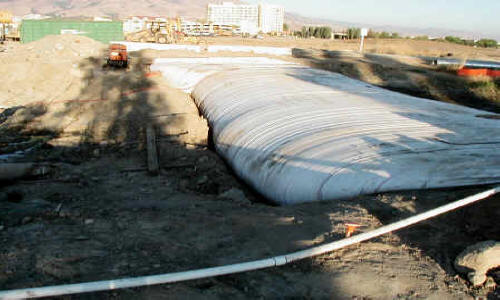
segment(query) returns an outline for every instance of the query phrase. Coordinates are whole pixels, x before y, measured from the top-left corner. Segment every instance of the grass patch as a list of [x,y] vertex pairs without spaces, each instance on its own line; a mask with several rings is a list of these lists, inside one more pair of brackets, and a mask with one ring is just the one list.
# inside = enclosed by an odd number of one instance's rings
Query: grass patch
[[468,88],[474,93],[478,96],[488,99],[494,102],[500,102],[500,79],[494,80],[477,80],[468,82]]

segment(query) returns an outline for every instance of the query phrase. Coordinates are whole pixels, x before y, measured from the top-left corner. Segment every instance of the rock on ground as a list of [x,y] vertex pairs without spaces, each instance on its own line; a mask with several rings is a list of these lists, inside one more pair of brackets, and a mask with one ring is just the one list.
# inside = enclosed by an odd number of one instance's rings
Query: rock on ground
[[465,274],[466,273],[469,280],[474,286],[482,285],[487,279],[486,273],[491,269],[500,266],[500,242],[490,240],[478,243],[468,247],[455,259],[455,268],[460,272]]

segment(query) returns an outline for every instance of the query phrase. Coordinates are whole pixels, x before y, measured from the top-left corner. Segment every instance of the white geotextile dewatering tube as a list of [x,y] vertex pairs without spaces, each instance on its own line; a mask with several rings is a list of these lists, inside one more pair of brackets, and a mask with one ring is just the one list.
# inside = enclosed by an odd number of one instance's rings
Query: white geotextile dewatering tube
[[[292,48],[272,47],[247,46],[227,45],[208,45],[206,48],[207,51],[212,53],[219,52],[233,52],[235,53],[242,52],[258,54],[263,54],[281,56],[292,56]],[[139,51],[149,49],[153,50],[166,51],[184,50],[186,51],[201,52],[204,47],[197,45],[175,44],[164,44],[121,41],[113,41],[109,43],[121,44],[127,46],[128,51]]]
[[[300,66],[295,64],[280,60],[264,57],[231,57],[228,61],[228,57],[207,57],[205,58],[156,58],[150,68],[153,71],[161,71],[168,84],[174,87],[182,90],[187,93],[191,93],[195,86],[203,79],[213,74],[220,72],[243,67],[246,69],[258,70],[259,69],[275,69],[277,66],[284,67],[282,66],[300,68]],[[197,64],[192,64],[194,60]]]
[[23,289],[6,291],[0,291],[0,299],[18,299],[57,296],[69,294],[92,292],[146,286],[199,279],[243,272],[284,265],[291,262],[323,254],[386,234],[432,218],[445,213],[465,206],[489,197],[500,192],[500,186],[494,188],[478,194],[448,204],[374,230],[320,246],[288,254],[255,261],[189,271],[165,274],[113,280],[109,280],[75,284]]
[[285,204],[352,198],[359,195],[401,190],[437,188],[499,183],[500,169],[500,123],[496,118],[500,115],[457,105],[413,97],[384,89],[335,73],[313,69],[276,59],[220,57],[216,58],[170,59],[156,59],[151,68],[161,71],[169,85],[190,92],[200,111],[209,122],[216,151],[225,159],[239,177],[272,202]]

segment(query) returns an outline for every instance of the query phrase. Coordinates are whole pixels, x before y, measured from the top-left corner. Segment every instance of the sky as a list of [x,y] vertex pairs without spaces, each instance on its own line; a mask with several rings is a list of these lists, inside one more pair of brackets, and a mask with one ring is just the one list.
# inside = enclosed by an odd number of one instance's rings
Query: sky
[[[427,28],[431,27],[479,32],[483,32],[487,35],[500,36],[500,0],[267,0],[263,2],[283,5],[286,11],[293,12],[309,17],[318,17],[341,21],[376,25],[380,26],[389,25],[422,28]],[[263,0],[248,0],[245,2],[257,3]]]

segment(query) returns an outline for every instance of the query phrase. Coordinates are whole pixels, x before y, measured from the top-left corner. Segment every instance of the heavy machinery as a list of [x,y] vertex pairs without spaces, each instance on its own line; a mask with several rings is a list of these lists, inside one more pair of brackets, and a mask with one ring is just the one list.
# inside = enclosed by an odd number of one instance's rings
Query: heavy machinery
[[7,26],[8,30],[8,31],[5,36],[6,41],[7,40],[14,41],[20,41],[20,34],[19,30],[11,25],[12,26]]
[[6,26],[7,26],[12,23],[13,16],[11,15],[13,14],[8,11],[0,11],[0,42],[2,42],[3,43],[6,39]]
[[16,41],[20,41],[20,39],[19,24],[16,24],[16,23],[13,16],[11,12],[7,11],[0,11],[0,42],[3,42],[7,40]]
[[142,42],[152,42],[156,43],[165,44],[175,43],[179,38],[179,34],[174,28],[173,23],[166,21],[149,21],[147,24],[147,29],[138,32],[132,33],[127,36],[127,41]]
[[126,46],[121,44],[110,44],[108,51],[108,55],[106,59],[106,62],[107,66],[114,67],[123,68],[127,68],[129,63],[129,59]]

